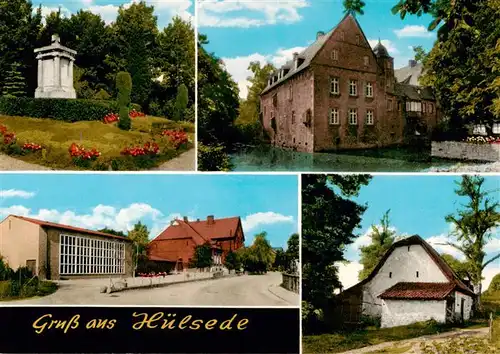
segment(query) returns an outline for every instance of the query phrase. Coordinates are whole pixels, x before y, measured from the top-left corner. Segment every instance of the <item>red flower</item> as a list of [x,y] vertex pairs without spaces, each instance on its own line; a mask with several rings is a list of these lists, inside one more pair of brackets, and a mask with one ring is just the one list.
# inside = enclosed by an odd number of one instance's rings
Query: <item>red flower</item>
[[73,142],[69,149],[70,156],[74,158],[78,158],[86,160],[94,160],[98,158],[101,154],[97,149],[93,148],[89,151],[85,150],[85,148],[74,143]]
[[6,133],[8,129],[7,128],[5,125],[1,125],[0,123],[0,134],[2,135]]
[[166,136],[170,138],[169,139],[173,144],[176,149],[177,149],[182,145],[187,143],[188,142],[188,138],[187,134],[183,131],[177,130],[164,130],[161,134],[162,136]]
[[16,138],[14,133],[9,133],[5,132],[4,134],[3,132],[4,140],[4,144],[9,145],[12,143],[14,143]]
[[42,146],[38,144],[30,143],[26,143],[23,145],[23,149],[28,150],[30,150],[34,152],[42,149]]
[[135,157],[137,156],[152,155],[156,155],[160,153],[159,145],[153,142],[146,142],[143,147],[138,146],[136,147],[127,147],[122,150],[121,154],[123,155],[127,155]]

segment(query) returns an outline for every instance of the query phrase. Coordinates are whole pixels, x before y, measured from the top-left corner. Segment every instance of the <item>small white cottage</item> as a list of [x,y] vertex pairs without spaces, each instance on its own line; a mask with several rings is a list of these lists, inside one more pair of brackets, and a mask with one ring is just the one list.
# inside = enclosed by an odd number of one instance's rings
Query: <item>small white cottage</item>
[[370,275],[363,281],[341,293],[342,302],[348,311],[343,310],[344,321],[348,315],[351,319],[358,317],[353,312],[366,316],[380,318],[382,328],[400,326],[433,319],[441,323],[468,320],[471,316],[473,301],[475,295],[471,288],[460,279],[451,268],[431,246],[419,236],[415,235],[397,242],[389,249]]

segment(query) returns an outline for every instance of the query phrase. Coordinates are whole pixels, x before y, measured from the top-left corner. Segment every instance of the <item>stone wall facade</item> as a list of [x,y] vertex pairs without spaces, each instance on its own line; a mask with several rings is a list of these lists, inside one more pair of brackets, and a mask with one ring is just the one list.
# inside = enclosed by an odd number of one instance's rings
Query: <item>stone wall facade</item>
[[446,302],[443,300],[384,300],[382,304],[382,312],[381,327],[386,328],[409,325],[413,323],[426,321],[432,319],[440,323],[446,323]]
[[299,293],[300,285],[300,279],[299,275],[294,274],[282,273],[282,286],[286,289],[293,292],[298,293]]
[[470,143],[449,141],[440,142],[432,141],[431,156],[436,157],[452,159],[495,162],[500,161],[500,144],[474,144]]

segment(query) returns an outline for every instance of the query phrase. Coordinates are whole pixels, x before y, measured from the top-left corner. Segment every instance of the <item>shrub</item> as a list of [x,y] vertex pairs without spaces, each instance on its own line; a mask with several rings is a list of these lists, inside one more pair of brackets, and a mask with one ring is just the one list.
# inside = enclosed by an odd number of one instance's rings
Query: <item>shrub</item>
[[184,115],[188,104],[188,90],[186,86],[187,85],[181,84],[178,88],[175,104],[174,113],[174,117],[173,117],[175,121],[183,120],[184,119]]
[[[96,120],[101,121],[109,112],[118,111],[118,104],[114,101],[76,99],[49,99],[22,97],[12,97],[2,96],[0,99],[0,114],[11,116],[21,116],[37,118],[48,118],[67,122],[88,121]],[[136,104],[130,104],[131,108],[140,111],[141,107]]]
[[209,146],[198,143],[198,171],[230,171],[232,166],[229,157],[224,150],[224,146]]
[[129,110],[130,100],[132,89],[132,80],[130,74],[126,72],[119,72],[116,77],[116,86],[118,90],[118,94],[117,101],[119,109],[120,120],[118,124],[118,128],[125,130],[130,130],[131,126],[131,123],[129,115]]
[[6,298],[10,296],[11,294],[12,288],[11,284],[12,285],[10,280],[2,280],[4,281],[0,281],[0,298]]

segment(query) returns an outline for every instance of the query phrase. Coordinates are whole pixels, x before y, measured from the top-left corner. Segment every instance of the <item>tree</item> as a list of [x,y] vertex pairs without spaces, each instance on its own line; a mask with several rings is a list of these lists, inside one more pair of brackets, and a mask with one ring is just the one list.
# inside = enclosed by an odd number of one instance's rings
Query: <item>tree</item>
[[208,44],[207,37],[200,33],[198,43],[198,90],[199,94],[198,103],[198,140],[207,145],[221,145],[227,148],[232,145],[234,138],[234,122],[238,115],[239,102],[237,85],[224,67],[222,61],[213,54],[207,52],[202,45]]
[[249,272],[260,274],[266,273],[271,267],[274,261],[274,253],[270,244],[267,238],[267,233],[263,232],[256,235],[252,244],[250,247],[245,247],[238,250],[238,253],[242,262],[244,269]]
[[361,0],[344,0],[343,3],[344,9],[344,13],[348,13],[353,15],[354,17],[357,14],[363,15],[364,13],[363,9],[365,5],[365,2]]
[[178,89],[175,105],[174,118],[175,121],[178,121],[183,120],[184,116],[188,103],[188,90],[186,86],[187,85],[181,84]]
[[148,254],[147,254],[149,242],[149,231],[146,224],[142,224],[140,221],[135,224],[133,229],[129,231],[127,237],[132,241],[134,249],[133,256],[132,258],[136,270],[140,263],[145,263],[148,259]]
[[416,46],[412,48],[415,54],[415,58],[414,56],[415,61],[422,63],[425,63],[428,53],[424,50],[422,46]]
[[368,184],[371,179],[369,175],[344,175],[304,174],[302,178],[302,286],[303,300],[316,309],[323,309],[333,296],[335,288],[340,288],[341,284],[338,278],[336,263],[346,261],[343,254],[346,246],[354,242],[358,235],[354,230],[359,227],[366,206],[358,204],[349,198],[357,196],[362,186]]
[[116,21],[111,27],[113,35],[113,45],[111,53],[107,56],[106,63],[112,67],[115,72],[120,71],[126,71],[130,73],[133,85],[132,96],[132,101],[139,104],[144,107],[147,107],[149,95],[150,95],[153,77],[153,56],[156,51],[157,19],[154,15],[154,7],[146,5],[144,1],[138,3],[134,3],[129,7],[120,6]]
[[33,95],[37,85],[37,65],[33,50],[40,45],[39,38],[42,25],[42,19],[41,6],[35,12],[31,2],[27,0],[10,0],[8,1],[0,1],[0,92],[4,91],[3,87],[7,76],[7,72],[12,70],[12,63],[21,63],[20,72],[26,86],[26,94],[29,96]]
[[233,270],[240,270],[241,266],[241,263],[237,253],[233,251],[229,251],[225,258],[224,265],[230,272]]
[[197,245],[195,248],[194,253],[190,266],[199,269],[211,267],[213,263],[212,252],[211,244],[207,242],[201,245]]
[[2,94],[6,96],[21,97],[25,96],[25,80],[20,70],[20,63],[13,63],[11,66],[11,70],[7,71],[5,77],[5,81],[3,86],[3,90]]
[[[463,205],[461,210],[458,210],[456,214],[446,215],[445,220],[452,224],[454,231],[450,234],[456,237],[457,243],[449,242],[448,244],[461,252],[465,256],[472,284],[474,285],[474,292],[479,295],[483,292],[481,288],[482,274],[485,267],[496,260],[500,258],[500,253],[486,261],[485,245],[492,238],[492,232],[500,223],[500,217],[499,202],[489,197],[494,193],[483,190],[484,178],[479,176],[472,176],[464,175],[460,182],[456,182],[458,188],[454,191],[457,195],[468,199],[467,203]],[[480,296],[477,296],[476,308],[481,308]]]
[[119,118],[118,127],[123,130],[130,130],[131,126],[131,122],[129,114],[129,106],[131,102],[132,80],[130,74],[126,72],[119,72],[116,77],[116,84],[118,91],[118,95],[117,99],[119,110]]
[[370,234],[371,242],[369,245],[360,247],[361,255],[360,263],[363,265],[363,269],[359,272],[358,277],[360,281],[368,277],[394,242],[396,237],[396,233],[390,226],[390,221],[389,217],[390,209],[383,216],[380,221],[381,223],[380,227],[372,224],[372,229]]
[[493,277],[486,293],[489,294],[493,294],[496,292],[500,292],[500,272]]
[[453,1],[401,0],[393,9],[394,14],[400,13],[401,18],[405,18],[406,14],[415,14],[419,16],[426,14],[432,15],[433,19],[429,26],[429,30],[437,29],[438,39],[426,59],[424,68],[426,73],[420,79],[420,84],[434,88],[442,111],[449,120],[448,126],[455,139],[462,139],[467,133],[467,125],[478,123],[484,123],[490,128],[495,118],[500,118],[500,62],[499,58],[500,48],[500,1],[479,1],[473,0]]
[[106,228],[102,228],[104,229],[97,230],[100,232],[109,234],[119,236],[126,237],[126,235],[125,233],[121,231],[117,231],[112,229]]
[[289,267],[289,258],[286,253],[281,249],[277,249],[274,261],[273,266],[274,269],[280,271],[286,271]]
[[451,255],[449,254],[441,254],[441,256],[449,266],[450,266],[460,279],[470,278],[470,275],[469,275],[467,262],[463,262],[457,259]]

